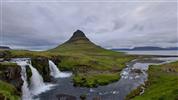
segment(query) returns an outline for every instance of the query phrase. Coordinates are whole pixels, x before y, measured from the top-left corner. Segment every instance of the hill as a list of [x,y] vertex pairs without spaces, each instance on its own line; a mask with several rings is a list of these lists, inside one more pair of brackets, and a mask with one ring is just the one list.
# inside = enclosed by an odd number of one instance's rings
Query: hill
[[124,68],[125,67],[125,63],[130,61],[130,60],[134,59],[134,56],[125,55],[124,53],[116,52],[109,50],[103,48],[97,45],[90,41],[82,31],[78,30],[74,32],[71,38],[62,44],[53,49],[52,49],[47,52],[55,53],[59,53],[64,56],[59,64],[59,68],[65,70],[71,70],[71,69],[75,72],[74,79],[73,77],[75,85],[92,87],[98,85],[102,85],[107,84],[111,82],[115,81],[119,79],[119,74],[123,67]]

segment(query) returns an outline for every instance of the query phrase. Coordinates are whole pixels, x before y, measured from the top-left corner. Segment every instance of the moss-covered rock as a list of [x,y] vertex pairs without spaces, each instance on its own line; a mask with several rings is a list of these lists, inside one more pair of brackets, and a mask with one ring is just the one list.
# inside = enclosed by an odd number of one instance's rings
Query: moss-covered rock
[[37,69],[42,76],[44,80],[44,81],[49,82],[50,80],[50,71],[49,67],[48,58],[42,57],[35,57],[37,58],[33,58],[32,57],[31,62],[34,68],[35,67]]
[[14,85],[15,88],[19,91],[21,91],[21,87],[23,83],[23,80],[21,78],[21,70],[20,66],[16,65],[18,64],[13,63],[3,62],[4,63],[0,63],[0,80],[6,81],[7,82],[13,85]]

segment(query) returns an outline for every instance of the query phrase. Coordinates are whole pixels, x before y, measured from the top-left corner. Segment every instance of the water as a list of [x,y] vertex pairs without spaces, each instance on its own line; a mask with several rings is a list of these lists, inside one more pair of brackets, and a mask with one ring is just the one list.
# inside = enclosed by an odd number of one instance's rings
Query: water
[[[72,81],[71,77],[67,78],[64,78],[56,79],[53,81],[57,83],[55,84],[58,84],[55,88],[49,91],[43,93],[39,95],[40,100],[60,100],[59,98],[65,98],[67,94],[69,96],[73,96],[77,99],[75,100],[80,100],[80,96],[84,94],[88,95],[87,96],[87,100],[93,100],[93,98],[98,97],[102,100],[124,100],[125,96],[131,92],[132,90],[136,88],[142,84],[147,80],[147,76],[148,76],[146,72],[150,64],[161,64],[161,62],[140,62],[137,60],[133,60],[132,62],[128,63],[127,67],[121,72],[121,79],[118,81],[105,86],[100,86],[96,88],[90,88],[78,87],[74,87]],[[166,58],[165,61],[170,60],[168,61],[173,61],[178,60],[178,58],[172,59],[174,58]],[[144,92],[144,87],[142,92],[143,94]],[[64,95],[61,97],[59,97],[59,95]],[[154,59],[159,59],[157,58],[156,58]],[[57,97],[58,96],[58,99]]]
[[27,77],[26,72],[26,68],[27,62],[25,61],[20,61],[16,63],[20,66],[21,66],[21,77],[23,81],[22,90],[22,100],[32,100],[31,92],[30,91],[28,87]]
[[50,75],[54,77],[55,78],[64,78],[69,77],[73,74],[72,73],[62,72],[58,69],[56,65],[50,60],[49,61]]
[[[28,58],[14,58],[16,59],[12,59],[11,62],[14,62],[21,66],[21,75],[23,82],[24,80],[22,87],[22,100],[34,100],[34,97],[40,94],[41,93],[46,91],[52,89],[52,88],[54,85],[55,84],[44,83],[43,78],[39,73],[36,68],[33,67],[30,62],[32,61]],[[29,67],[31,69],[32,75],[30,79],[30,85],[28,84],[27,79],[26,67]]]
[[145,51],[139,50],[140,51],[132,50],[121,50],[122,52],[126,52],[127,54],[131,54],[144,55],[158,55],[171,56],[178,56],[178,50],[152,50],[148,51],[150,50]]

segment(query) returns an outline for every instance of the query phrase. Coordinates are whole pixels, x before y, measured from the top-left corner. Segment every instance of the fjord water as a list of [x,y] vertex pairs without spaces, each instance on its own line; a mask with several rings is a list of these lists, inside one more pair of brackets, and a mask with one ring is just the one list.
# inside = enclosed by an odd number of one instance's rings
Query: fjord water
[[[178,56],[178,50],[121,50],[122,52],[126,52],[127,54],[131,54],[144,55],[161,55],[168,56],[166,55],[173,56]],[[119,50],[118,49],[118,51],[119,51]]]
[[69,77],[73,74],[72,73],[62,72],[58,69],[56,65],[50,60],[49,61],[50,75],[55,78],[62,78]]

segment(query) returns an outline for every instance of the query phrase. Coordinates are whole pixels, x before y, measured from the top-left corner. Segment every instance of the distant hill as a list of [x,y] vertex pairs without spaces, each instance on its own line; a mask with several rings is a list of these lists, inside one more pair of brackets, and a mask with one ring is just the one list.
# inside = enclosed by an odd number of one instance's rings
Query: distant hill
[[10,50],[12,48],[5,46],[0,46],[0,49],[6,50]]
[[144,50],[142,51],[147,50],[178,50],[178,47],[172,47],[164,48],[160,47],[148,46],[145,46],[141,47],[135,47],[131,49],[125,48],[115,48],[111,50]]

